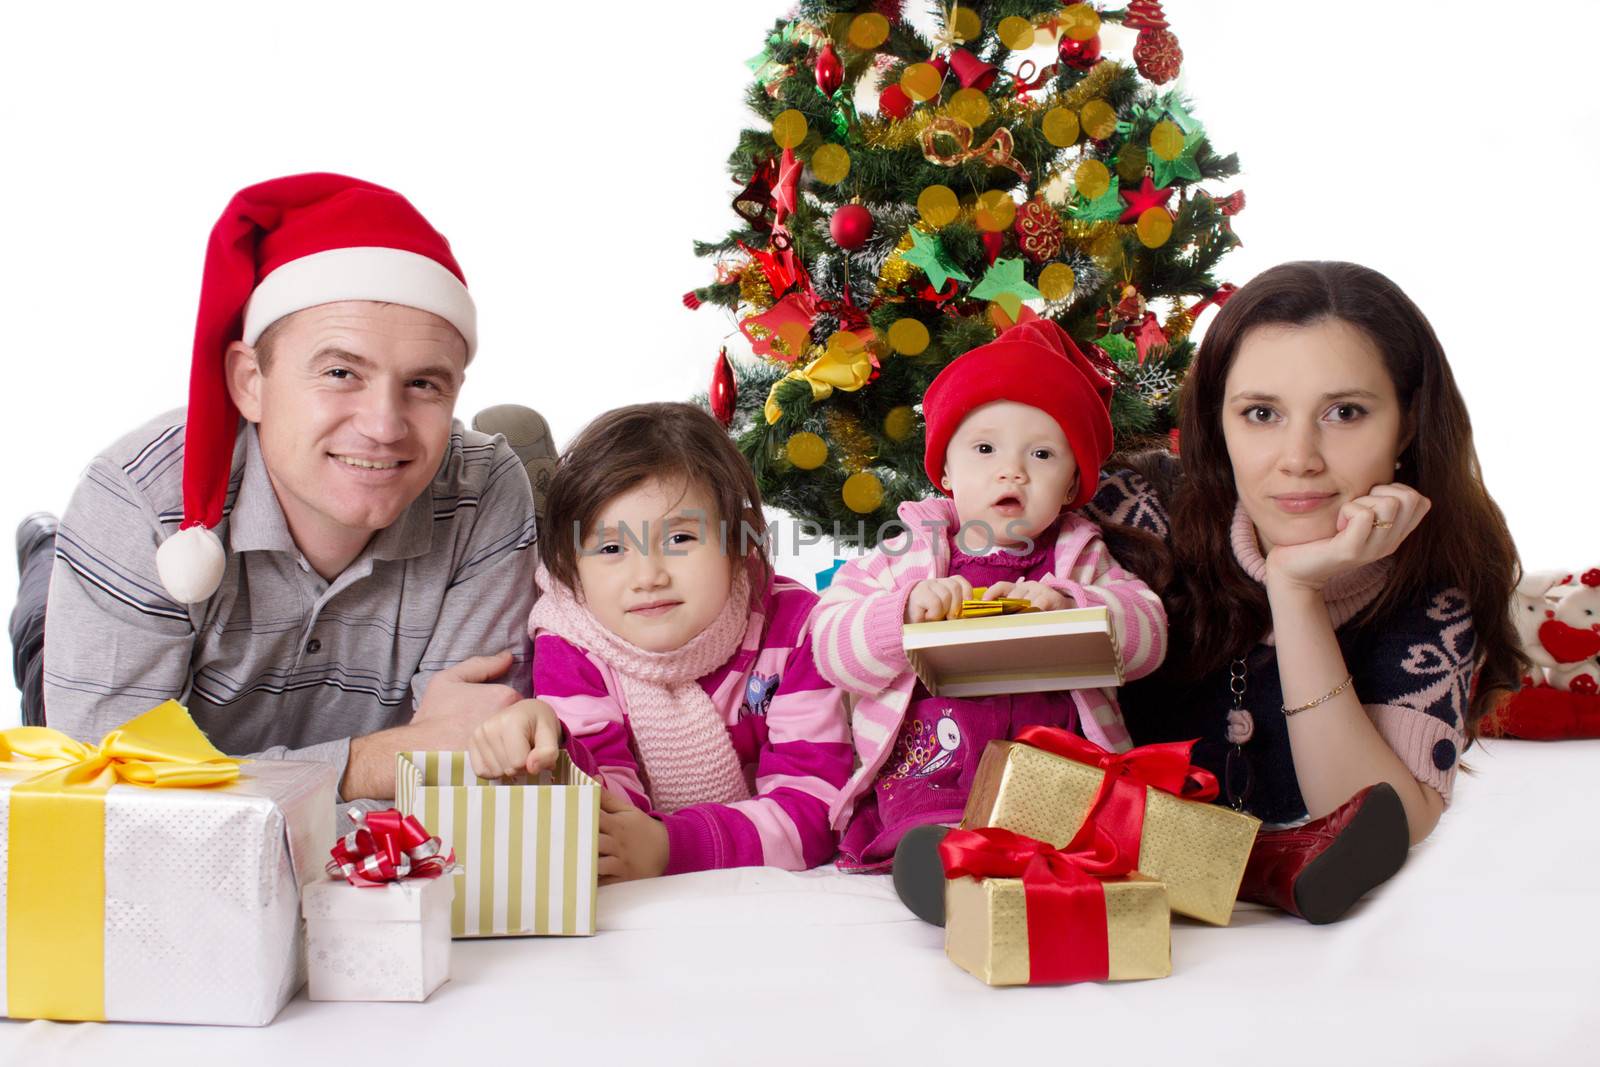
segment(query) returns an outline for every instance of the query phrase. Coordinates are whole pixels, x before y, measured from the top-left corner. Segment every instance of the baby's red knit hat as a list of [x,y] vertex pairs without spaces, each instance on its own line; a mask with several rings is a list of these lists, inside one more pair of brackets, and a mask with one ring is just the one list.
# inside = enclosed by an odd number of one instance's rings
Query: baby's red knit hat
[[932,484],[941,487],[948,444],[965,416],[987,403],[1004,400],[1036,407],[1055,419],[1063,431],[1080,471],[1078,493],[1068,506],[1077,510],[1091,499],[1097,487],[1099,470],[1112,450],[1113,434],[1109,411],[1113,387],[1061,327],[1049,319],[1034,319],[1009,328],[993,341],[956,357],[929,385],[922,404],[926,428],[925,470]]

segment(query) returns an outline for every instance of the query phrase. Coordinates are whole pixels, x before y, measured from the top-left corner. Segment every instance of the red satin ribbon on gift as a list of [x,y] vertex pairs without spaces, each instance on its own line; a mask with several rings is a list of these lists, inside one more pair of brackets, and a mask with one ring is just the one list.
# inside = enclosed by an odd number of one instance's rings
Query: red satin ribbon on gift
[[325,867],[334,878],[343,877],[353,885],[361,887],[377,886],[407,878],[437,878],[454,864],[453,850],[442,856],[442,840],[429,834],[414,816],[401,814],[397,809],[369,812],[353,807],[347,812],[358,828],[339,840],[330,851],[332,858]]
[[1104,770],[1104,778],[1081,827],[1065,848],[1075,852],[1091,847],[1110,847],[1128,860],[1131,869],[1138,867],[1147,786],[1189,800],[1206,803],[1215,799],[1219,791],[1216,776],[1189,762],[1194,741],[1147,745],[1119,754],[1109,752],[1087,739],[1059,728],[1032,726],[1020,731],[1015,741]]
[[1091,850],[1058,850],[1041,841],[997,827],[951,831],[938,847],[947,878],[1021,878],[1025,892],[1031,984],[1103,981],[1109,977],[1109,945],[1104,888],[1101,879],[1126,875],[1134,865],[1103,837]]

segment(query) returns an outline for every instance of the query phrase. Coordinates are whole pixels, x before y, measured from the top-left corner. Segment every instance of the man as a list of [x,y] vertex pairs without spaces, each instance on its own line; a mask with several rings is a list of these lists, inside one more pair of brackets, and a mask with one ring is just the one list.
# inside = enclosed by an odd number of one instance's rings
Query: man
[[[402,196],[378,186],[332,174],[306,174],[265,182],[238,193],[213,229],[202,285],[187,409],[155,420],[118,441],[91,463],[60,523],[44,624],[42,704],[50,726],[90,741],[164,699],[178,698],[219,748],[234,755],[325,760],[340,766],[342,797],[392,798],[397,750],[464,749],[476,724],[525,695],[530,675],[524,633],[533,591],[535,508],[522,461],[504,439],[464,429],[452,414],[476,341],[475,308],[448,244]],[[32,516],[18,533],[25,586],[51,524]]]

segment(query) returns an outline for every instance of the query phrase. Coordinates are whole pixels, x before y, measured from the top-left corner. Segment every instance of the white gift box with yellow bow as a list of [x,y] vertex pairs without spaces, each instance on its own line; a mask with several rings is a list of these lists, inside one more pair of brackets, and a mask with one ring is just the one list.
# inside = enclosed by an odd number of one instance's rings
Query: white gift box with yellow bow
[[98,746],[82,745],[54,731],[28,727],[0,732],[0,1007],[10,1017],[264,1026],[305,982],[299,887],[319,875],[333,831],[336,769],[321,763],[230,760],[212,748],[179,705],[169,702],[115,730]]

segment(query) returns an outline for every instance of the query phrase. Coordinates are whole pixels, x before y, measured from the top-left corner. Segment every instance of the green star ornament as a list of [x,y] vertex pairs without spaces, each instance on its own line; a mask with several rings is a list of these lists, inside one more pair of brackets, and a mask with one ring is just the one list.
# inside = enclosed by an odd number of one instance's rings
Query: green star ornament
[[922,270],[927,277],[930,284],[936,291],[942,291],[950,278],[965,282],[971,282],[972,278],[951,261],[937,235],[929,234],[913,226],[910,231],[914,247],[902,253],[904,260]]
[[974,298],[991,300],[1000,305],[1013,320],[1019,316],[1022,299],[1043,299],[1043,294],[1024,279],[1024,260],[1017,258],[996,260],[970,293]]
[[1074,220],[1089,222],[1096,221],[1116,221],[1123,211],[1119,180],[1113,174],[1107,192],[1098,198],[1090,201],[1078,195],[1069,213]]
[[1152,151],[1149,156],[1155,183],[1158,188],[1167,188],[1177,177],[1191,182],[1199,181],[1203,178],[1195,159],[1197,149],[1206,136],[1203,130],[1196,130],[1186,135],[1182,149],[1177,156],[1170,160],[1164,160]]

